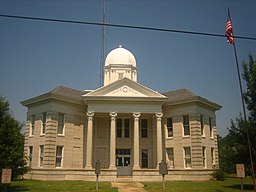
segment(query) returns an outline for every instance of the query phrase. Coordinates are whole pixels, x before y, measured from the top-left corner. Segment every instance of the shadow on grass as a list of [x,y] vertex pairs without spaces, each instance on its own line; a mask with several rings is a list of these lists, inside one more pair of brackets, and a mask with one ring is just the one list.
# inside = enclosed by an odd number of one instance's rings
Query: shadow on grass
[[[252,184],[243,184],[243,189],[246,190],[252,190],[253,192],[254,188]],[[224,186],[227,188],[237,189],[241,189],[241,185],[239,184],[234,184],[236,185]]]
[[[30,191],[27,187],[21,186],[7,186],[7,191],[5,192],[23,192]],[[4,186],[0,186],[0,191],[3,192],[4,192]]]

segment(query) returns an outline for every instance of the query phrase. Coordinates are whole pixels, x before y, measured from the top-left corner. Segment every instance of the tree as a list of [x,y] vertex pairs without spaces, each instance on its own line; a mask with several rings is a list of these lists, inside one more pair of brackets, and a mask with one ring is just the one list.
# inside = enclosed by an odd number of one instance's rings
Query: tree
[[245,164],[247,174],[251,173],[251,169],[249,154],[249,150],[247,136],[247,129],[248,129],[251,146],[252,155],[254,160],[254,170],[256,167],[256,107],[256,60],[255,62],[251,53],[249,55],[249,61],[247,64],[244,60],[242,64],[243,68],[243,78],[246,83],[246,90],[243,95],[245,100],[246,105],[248,112],[248,121],[245,121],[241,114],[233,120],[231,120],[231,125],[228,129],[228,134],[223,138],[219,138],[219,147],[220,165],[223,170],[231,173],[235,173],[235,164],[240,163]]
[[0,151],[0,171],[1,173],[3,168],[11,168],[12,170],[12,178],[14,178],[25,173],[27,169],[26,164],[23,153],[24,140],[24,136],[20,133],[22,126],[12,115],[9,108],[9,104],[7,100],[3,97],[0,97]]

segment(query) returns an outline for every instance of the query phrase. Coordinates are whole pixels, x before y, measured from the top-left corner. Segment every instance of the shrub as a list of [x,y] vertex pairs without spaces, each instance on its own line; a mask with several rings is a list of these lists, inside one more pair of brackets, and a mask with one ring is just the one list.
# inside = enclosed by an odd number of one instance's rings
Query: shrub
[[214,171],[213,174],[214,179],[218,180],[219,181],[224,181],[226,179],[225,172],[223,170],[219,169],[218,169]]

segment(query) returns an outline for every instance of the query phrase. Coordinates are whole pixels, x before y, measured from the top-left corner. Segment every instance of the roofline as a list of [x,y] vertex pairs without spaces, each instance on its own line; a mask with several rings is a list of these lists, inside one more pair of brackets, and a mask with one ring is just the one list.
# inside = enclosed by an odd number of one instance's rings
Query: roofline
[[168,102],[164,103],[164,106],[172,106],[182,104],[195,103],[199,103],[211,108],[212,109],[216,111],[221,109],[222,107],[222,106],[216,103],[210,101],[200,96],[194,96],[192,97],[187,99],[172,101],[166,101]]
[[82,98],[81,96],[81,100],[76,99],[64,96],[58,95],[59,94],[50,93],[46,93],[41,95],[40,95],[27,100],[25,100],[21,102],[20,103],[24,106],[28,106],[33,104],[37,102],[40,102],[45,101],[50,99],[64,101],[71,103],[78,104],[82,104],[83,102],[82,103]]

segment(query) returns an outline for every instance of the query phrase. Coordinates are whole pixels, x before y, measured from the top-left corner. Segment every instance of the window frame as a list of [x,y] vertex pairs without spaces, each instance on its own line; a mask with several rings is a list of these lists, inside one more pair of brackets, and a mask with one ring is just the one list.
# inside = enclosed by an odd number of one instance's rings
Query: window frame
[[[140,121],[140,128],[141,138],[148,138],[148,119],[144,118],[143,117]],[[147,123],[146,124],[146,127],[144,127],[144,123],[143,122]]]
[[32,164],[33,156],[33,146],[29,146],[28,149],[28,160],[29,158],[28,164],[31,168]]
[[116,137],[119,138],[130,138],[130,128],[131,124],[130,122],[130,118],[117,118],[116,123]]
[[[184,168],[187,169],[191,169],[192,168],[192,164],[191,151],[191,147],[183,147],[183,151],[184,163]],[[189,154],[185,153],[188,151],[185,149],[189,149]]]
[[[65,114],[63,113],[59,113],[58,116],[58,121],[57,134],[60,135],[65,135]],[[61,119],[62,121],[61,123],[60,121],[60,117],[64,117]],[[61,129],[61,133],[60,131]]]
[[212,125],[213,118],[209,117],[209,128],[210,134],[210,138],[213,138],[213,123]]
[[44,135],[45,135],[46,127],[47,116],[47,112],[43,112],[42,115],[42,117],[41,122],[42,120],[41,127],[41,133],[39,134]]
[[39,145],[39,167],[43,167],[44,153],[44,145]]
[[30,136],[34,136],[35,132],[35,114],[31,115],[30,119],[31,117],[30,122]]
[[[169,161],[170,167],[170,168],[174,168],[174,148],[172,147],[168,148],[166,148],[167,156]],[[169,153],[170,152],[172,153]]]
[[[173,118],[169,117],[166,119],[167,136],[169,138],[173,138]],[[171,121],[170,125],[171,123],[170,127],[168,124],[170,124],[167,122]],[[172,131],[169,131],[170,130]],[[172,134],[169,134],[170,133]]]
[[[64,150],[64,146],[60,145],[57,145],[56,148],[55,164],[55,167],[58,168],[62,168],[63,166],[63,162]],[[61,149],[61,155],[58,155],[58,149]],[[59,163],[60,161],[60,166],[58,165]]]
[[215,154],[215,149],[213,146],[211,149],[211,158],[212,166],[214,169],[216,165]]
[[201,136],[204,137],[205,137],[205,127],[204,123],[205,125],[204,120],[204,115],[201,114],[200,117],[200,122],[201,132]]
[[[149,157],[148,153],[149,155],[148,150],[149,149],[142,149],[141,152],[141,168],[149,168],[149,164],[148,159],[149,161],[148,155]],[[147,156],[144,156],[145,155]]]
[[[190,133],[191,135],[190,130],[190,119],[189,115],[183,115],[182,118],[183,133],[183,137],[190,137]],[[187,122],[184,121],[187,120]],[[185,133],[189,132],[188,133],[188,134]],[[188,119],[185,119],[186,118]],[[187,129],[189,130],[186,130]]]
[[207,154],[206,147],[207,146],[202,146],[202,156],[203,164],[203,168],[207,168],[207,160],[206,155],[207,157],[206,152]]

